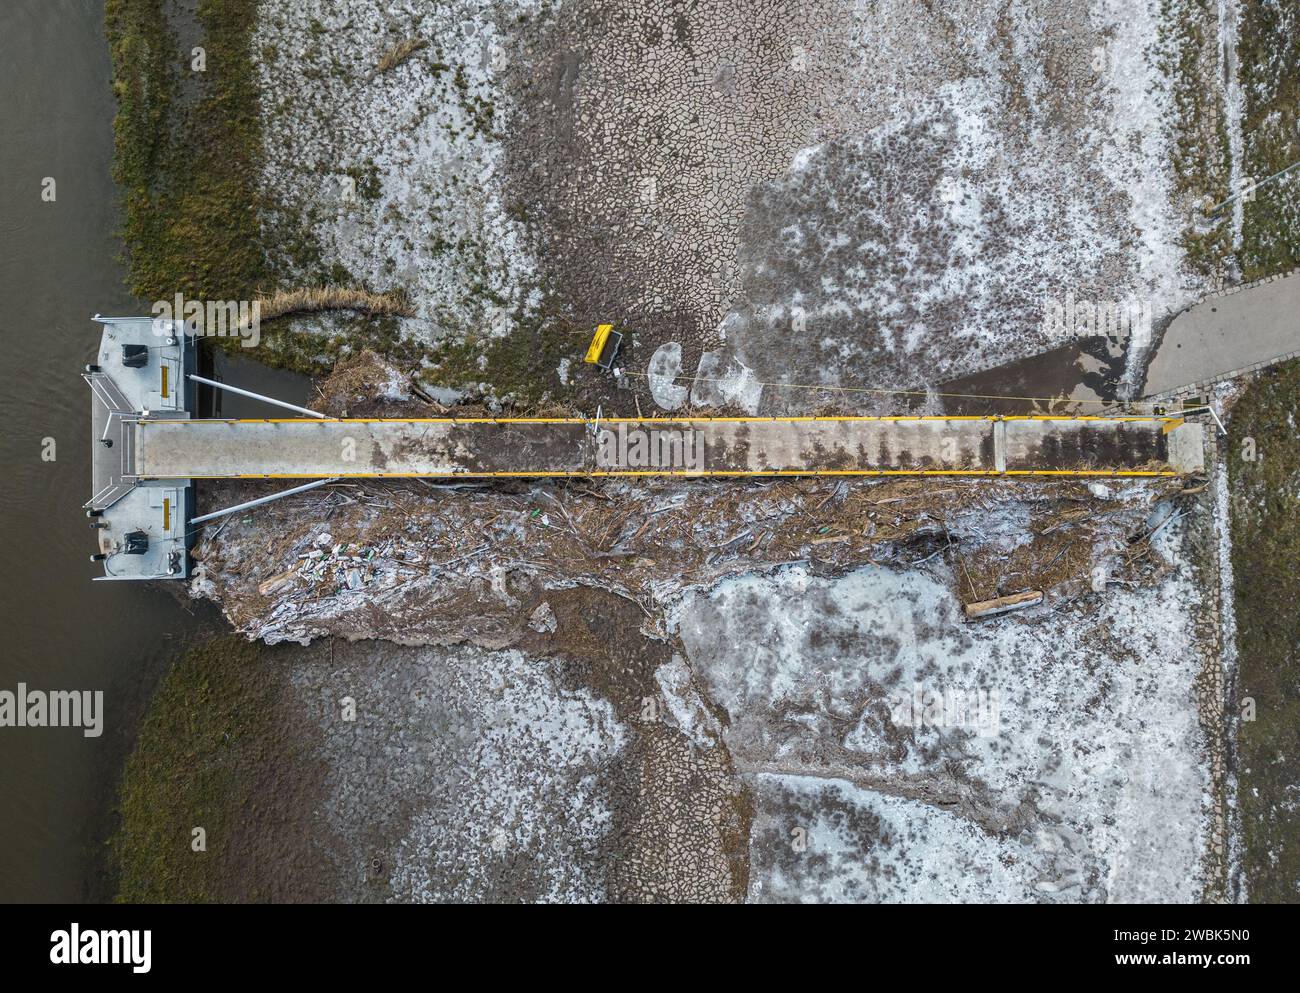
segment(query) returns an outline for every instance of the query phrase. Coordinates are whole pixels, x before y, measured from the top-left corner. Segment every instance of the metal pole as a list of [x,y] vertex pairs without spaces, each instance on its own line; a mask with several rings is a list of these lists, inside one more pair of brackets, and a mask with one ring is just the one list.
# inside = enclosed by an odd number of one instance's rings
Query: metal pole
[[338,477],[324,478],[274,494],[246,502],[218,511],[190,519],[189,523],[193,525],[272,502],[281,498],[303,492],[337,481]]
[[1191,413],[1203,410],[1210,413],[1222,434],[1226,436],[1228,432],[1213,407],[1208,405],[1184,408],[1182,412],[1184,414]]
[[1216,213],[1220,209],[1247,194],[1253,192],[1268,183],[1290,172],[1300,166],[1300,162],[1296,162],[1261,181],[1220,203],[1215,205],[1206,212],[1204,216],[1209,217]]
[[268,397],[226,384],[207,379],[194,374],[189,374],[187,378],[199,383],[261,401],[313,417],[324,419],[328,415]]

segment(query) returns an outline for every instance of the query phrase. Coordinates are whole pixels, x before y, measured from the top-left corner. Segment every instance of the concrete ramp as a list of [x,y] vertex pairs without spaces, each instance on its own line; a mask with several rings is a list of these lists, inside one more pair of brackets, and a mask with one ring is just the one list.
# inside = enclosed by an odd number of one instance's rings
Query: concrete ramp
[[1205,391],[1214,383],[1300,356],[1300,270],[1210,296],[1173,319],[1147,369],[1143,395],[1150,397]]
[[659,475],[722,476],[775,475],[1003,475],[1168,476],[1201,471],[1201,426],[1170,417],[1082,418],[1027,416],[1002,418],[979,417],[705,418],[605,419],[596,424],[580,419],[329,419],[208,420],[142,419],[135,426],[137,473],[146,479],[215,478],[634,476]]

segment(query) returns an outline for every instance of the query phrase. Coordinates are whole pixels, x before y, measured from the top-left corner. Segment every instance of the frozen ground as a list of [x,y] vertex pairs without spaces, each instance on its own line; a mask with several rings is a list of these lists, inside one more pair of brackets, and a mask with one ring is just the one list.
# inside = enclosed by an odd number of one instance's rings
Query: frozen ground
[[[682,344],[684,373],[723,381],[723,396],[700,394],[697,403],[802,409],[826,399],[800,390],[740,391],[740,380],[874,388],[926,386],[1062,344],[1042,327],[1050,301],[1143,302],[1157,319],[1188,301],[1196,283],[1184,275],[1169,169],[1171,82],[1159,72],[1159,0],[1044,0],[758,5],[711,0],[678,20],[618,2],[584,5],[591,18],[557,16],[543,31],[556,61],[539,78],[562,80],[559,98],[524,89],[509,154],[512,164],[549,139],[548,153],[567,167],[512,171],[511,182],[542,203],[537,226],[548,248],[542,263],[557,286],[582,287],[574,317],[599,309],[624,318],[640,345],[628,365],[638,375],[666,340]],[[1146,327],[1133,334],[1127,381],[1146,350]],[[878,409],[879,396],[840,398]]]
[[[1158,317],[1186,303],[1164,159],[1162,82],[1145,61],[1145,50],[1155,44],[1155,25],[1140,6],[1104,10],[1047,32],[1033,20],[973,4],[954,32],[977,71],[938,86],[927,99],[865,134],[849,135],[800,151],[788,172],[757,191],[741,227],[741,303],[722,325],[738,357],[764,380],[856,386],[913,387],[1043,351],[1063,342],[1042,328],[1050,301],[1144,301]],[[794,327],[807,346],[788,357],[775,347]],[[1130,364],[1144,355],[1149,339],[1133,335]],[[794,404],[792,390],[776,393]]]
[[[403,328],[414,339],[522,337],[559,333],[577,356],[592,324],[611,319],[631,333],[624,355],[638,387],[657,347],[680,343],[683,375],[722,381],[696,390],[697,405],[805,409],[827,399],[803,390],[758,390],[755,381],[873,388],[924,387],[1063,344],[1042,326],[1052,301],[1149,304],[1155,321],[1190,300],[1198,284],[1182,272],[1181,209],[1170,202],[1171,82],[1158,70],[1160,0],[981,0],[812,3],[707,0],[682,10],[617,0],[548,5],[480,0],[396,7],[373,0],[265,3],[255,43],[269,128],[264,183],[282,246],[304,237],[318,246],[317,273],[339,267],[371,289],[408,291],[418,316]],[[407,38],[430,43],[388,73],[374,71],[383,53]],[[596,374],[577,365],[548,385],[602,395]],[[1148,328],[1139,327],[1130,343],[1126,384],[1146,353]],[[841,400],[878,409],[879,396],[849,394]]]
[[[269,222],[284,250],[306,237],[319,248],[319,271],[347,270],[337,281],[358,283],[380,291],[405,290],[414,304],[416,319],[404,322],[405,332],[422,341],[471,331],[489,336],[509,334],[515,317],[537,303],[535,266],[527,230],[507,214],[500,195],[501,131],[507,128],[510,107],[494,82],[505,58],[495,18],[527,13],[535,5],[466,0],[436,4],[374,0],[264,2],[253,46],[260,70],[267,153],[263,184],[268,201],[278,205]],[[382,57],[400,43],[419,39],[427,45],[387,72],[375,70]],[[290,254],[281,262],[309,282],[315,274]]]
[[[561,683],[554,665],[527,659],[517,651],[489,652],[476,649],[412,652],[378,648],[361,660],[354,651],[337,665],[301,666],[294,672],[294,687],[323,730],[320,758],[329,768],[329,793],[321,813],[335,843],[330,854],[344,883],[338,898],[352,901],[382,880],[381,896],[403,902],[513,900],[588,902],[604,898],[605,884],[597,850],[611,819],[603,773],[625,745],[627,734],[608,703]],[[355,704],[355,721],[344,719],[343,700]]]
[[801,568],[726,581],[704,595],[688,596],[671,616],[690,663],[729,719],[723,734],[739,771],[754,775],[759,812],[753,839],[750,895],[759,899],[1195,901],[1201,893],[1209,782],[1193,690],[1199,666],[1194,620],[1202,599],[1185,564],[1153,589],[1116,589],[1031,620],[965,625],[946,587],[924,572],[866,568],[835,579],[814,578]]
[[[725,751],[716,741],[680,730],[703,720],[691,673],[662,644],[638,637],[639,609],[613,598],[555,590],[531,613],[526,637],[517,648],[493,652],[474,647],[404,647],[385,642],[321,642],[297,653],[288,674],[305,730],[312,780],[324,785],[319,808],[307,810],[314,878],[343,902],[735,900],[744,894],[747,876],[748,808]],[[660,684],[672,687],[673,713],[659,702]]]

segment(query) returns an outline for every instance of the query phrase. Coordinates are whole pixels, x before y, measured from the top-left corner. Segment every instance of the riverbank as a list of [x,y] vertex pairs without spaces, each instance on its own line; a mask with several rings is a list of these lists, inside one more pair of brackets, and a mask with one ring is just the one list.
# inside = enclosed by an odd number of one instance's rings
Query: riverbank
[[107,0],[106,22],[118,109],[114,124],[116,151],[114,177],[122,191],[124,220],[122,233],[131,291],[144,300],[171,300],[177,292],[196,300],[250,299],[270,279],[261,235],[258,178],[263,147],[257,89],[251,76],[250,39],[259,6],[257,0],[202,0],[196,5],[200,45],[186,50],[177,38],[188,6],[163,0]]
[[1244,878],[1248,899],[1257,902],[1295,902],[1300,895],[1300,828],[1295,798],[1300,786],[1300,618],[1294,606],[1300,598],[1300,516],[1295,505],[1300,488],[1300,446],[1296,431],[1296,412],[1300,407],[1300,363],[1292,363],[1259,375],[1232,409],[1228,447],[1233,535],[1232,557],[1240,667],[1234,700],[1238,730],[1238,772]]
[[[325,262],[303,219],[278,201],[272,210],[263,181],[267,118],[253,52],[261,5],[258,0],[108,0],[106,26],[113,67],[113,90],[116,96],[114,177],[122,194],[124,255],[131,292],[142,300],[261,300],[267,317],[255,358],[267,365],[307,374],[324,374],[340,358],[369,345],[417,360],[398,338],[389,311],[400,308],[400,300],[361,284],[338,262]],[[289,317],[270,316],[276,302],[314,293],[349,296],[352,318],[329,333],[304,334]],[[211,345],[239,351],[240,338],[217,338]]]
[[[1243,5],[1240,39],[1240,66],[1245,108],[1242,123],[1245,174],[1259,183],[1300,160],[1300,79],[1295,70],[1300,61],[1300,9],[1293,4],[1257,2]],[[1262,185],[1243,208],[1241,268],[1244,281],[1285,272],[1300,265],[1300,168],[1279,179]]]
[[316,813],[324,790],[304,734],[304,723],[289,692],[290,655],[232,636],[218,636],[182,654],[160,681],[121,780],[119,826],[110,844],[110,857],[118,887],[116,899],[127,902],[193,902],[318,901],[331,898],[324,875],[312,859]]
[[[545,317],[536,284],[520,285],[496,246],[520,237],[498,199],[476,212],[472,188],[486,182],[500,153],[501,97],[477,61],[483,38],[454,38],[452,11],[431,10],[399,28],[400,17],[362,26],[345,3],[312,13],[289,6],[278,12],[255,0],[110,0],[106,13],[117,99],[115,176],[123,192],[125,257],[132,291],[141,299],[266,300],[278,292],[337,288],[386,302],[380,314],[295,313],[265,322],[256,358],[266,364],[317,376],[365,348],[377,349],[435,389],[447,385],[526,406],[553,400],[544,386],[574,341]],[[411,150],[409,134],[370,127],[402,101],[416,129],[429,113],[428,145]],[[380,164],[430,200],[422,216],[416,201],[378,203]],[[460,3],[461,12],[489,30],[491,4]],[[408,300],[416,305],[408,320],[396,320],[387,302]],[[393,38],[374,49],[354,43],[358,32]],[[383,59],[403,41],[418,43],[391,65]],[[363,251],[360,236],[370,228],[377,240]],[[519,335],[502,334],[503,322],[526,329]]]
[[[1300,446],[1296,443],[1295,416],[1300,407],[1300,363],[1293,362],[1255,377],[1231,410],[1228,464],[1230,473],[1232,545],[1239,665],[1235,700],[1238,737],[1238,793],[1241,819],[1243,876],[1247,899],[1258,902],[1295,902],[1300,892],[1300,824],[1295,815],[1295,795],[1300,786],[1300,690],[1300,626],[1293,605],[1300,600],[1300,521],[1295,498],[1300,489]],[[1242,5],[1239,56],[1244,103],[1242,123],[1244,174],[1259,182],[1300,160],[1300,82],[1294,68],[1300,61],[1300,9],[1286,4],[1254,3]],[[1259,188],[1242,208],[1240,262],[1243,279],[1259,279],[1291,270],[1300,265],[1300,169]]]
[[722,748],[695,745],[665,714],[644,711],[672,654],[666,645],[638,633],[642,615],[634,605],[595,591],[553,592],[547,604],[550,620],[509,651],[320,640],[310,646],[258,647],[238,638],[218,639],[184,656],[161,684],[122,783],[122,824],[112,847],[123,901],[479,901],[728,900],[745,894],[750,801]]

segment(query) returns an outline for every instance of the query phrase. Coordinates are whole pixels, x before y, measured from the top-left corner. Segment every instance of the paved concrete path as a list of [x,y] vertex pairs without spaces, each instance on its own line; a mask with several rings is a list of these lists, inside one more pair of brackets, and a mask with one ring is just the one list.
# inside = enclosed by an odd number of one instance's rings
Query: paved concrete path
[[1300,273],[1293,273],[1203,301],[1174,318],[1149,366],[1144,387],[1144,396],[1159,396],[1187,387],[1202,388],[1212,382],[1300,352]]
[[598,432],[581,419],[267,420],[141,420],[136,427],[136,473],[143,479],[269,477],[284,478],[421,476],[858,475],[931,474],[1000,475],[1170,475],[1201,470],[1201,426],[1170,418],[953,417],[954,418],[685,418],[601,420]]

